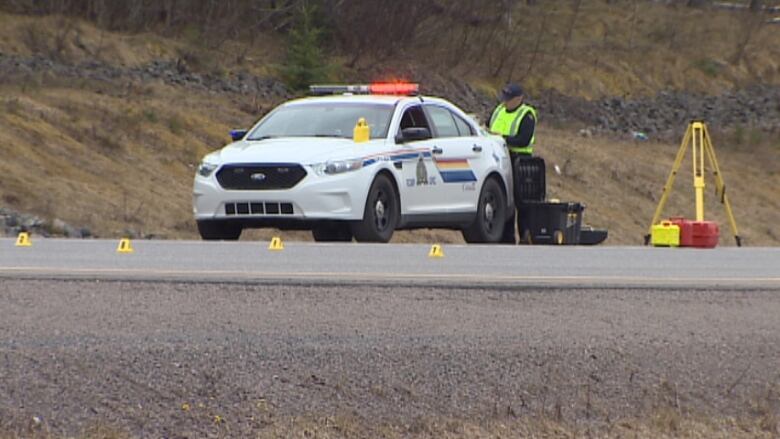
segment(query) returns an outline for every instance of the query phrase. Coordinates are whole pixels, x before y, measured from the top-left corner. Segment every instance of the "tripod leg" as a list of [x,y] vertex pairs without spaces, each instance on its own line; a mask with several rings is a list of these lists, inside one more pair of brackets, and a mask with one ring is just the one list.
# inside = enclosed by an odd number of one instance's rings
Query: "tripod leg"
[[716,194],[725,208],[727,214],[731,229],[738,247],[741,247],[741,240],[734,215],[726,193],[726,189],[725,182],[719,167],[714,148],[710,140],[709,134],[705,126],[705,150],[713,168],[713,172],[716,182]]
[[658,223],[659,220],[671,191],[678,171],[686,154],[687,146],[691,139],[692,133],[690,124],[687,129],[679,149],[677,153],[676,158],[671,171],[664,186],[660,201],[656,209],[651,223],[648,229],[648,233],[644,238],[644,244],[648,246],[652,232],[652,226]]

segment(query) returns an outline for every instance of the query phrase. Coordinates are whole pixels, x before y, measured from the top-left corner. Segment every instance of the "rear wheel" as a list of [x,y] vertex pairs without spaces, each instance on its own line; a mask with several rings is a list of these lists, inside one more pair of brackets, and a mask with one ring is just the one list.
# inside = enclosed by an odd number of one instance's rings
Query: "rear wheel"
[[400,217],[400,207],[395,187],[388,177],[384,175],[378,175],[372,184],[367,197],[362,221],[351,223],[351,231],[358,242],[387,242],[391,239]]
[[235,224],[223,221],[211,220],[201,220],[197,222],[198,230],[203,240],[238,240],[242,232],[242,228],[240,224]]
[[316,226],[312,229],[312,235],[315,241],[320,242],[350,242],[353,238],[352,233],[348,224],[340,222],[332,222],[328,223],[324,223]]
[[470,226],[463,230],[463,236],[467,243],[497,243],[502,242],[506,228],[507,206],[506,198],[504,194],[496,180],[491,178],[485,182],[480,193],[477,216],[475,220]]

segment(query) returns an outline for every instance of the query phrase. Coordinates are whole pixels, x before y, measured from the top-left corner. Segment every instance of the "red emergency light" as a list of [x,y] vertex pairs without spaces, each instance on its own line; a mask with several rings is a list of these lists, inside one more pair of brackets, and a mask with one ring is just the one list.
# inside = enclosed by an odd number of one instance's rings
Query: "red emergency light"
[[377,82],[379,83],[372,83],[369,87],[370,93],[374,94],[389,95],[415,95],[419,94],[419,84],[415,83],[401,82],[383,83]]

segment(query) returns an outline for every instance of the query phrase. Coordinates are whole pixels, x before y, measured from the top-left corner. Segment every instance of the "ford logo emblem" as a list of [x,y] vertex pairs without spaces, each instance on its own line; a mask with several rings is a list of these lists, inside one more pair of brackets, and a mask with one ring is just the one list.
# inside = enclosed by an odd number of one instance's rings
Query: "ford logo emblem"
[[250,178],[251,180],[260,182],[265,180],[267,178],[265,174],[261,173],[255,173],[250,176]]

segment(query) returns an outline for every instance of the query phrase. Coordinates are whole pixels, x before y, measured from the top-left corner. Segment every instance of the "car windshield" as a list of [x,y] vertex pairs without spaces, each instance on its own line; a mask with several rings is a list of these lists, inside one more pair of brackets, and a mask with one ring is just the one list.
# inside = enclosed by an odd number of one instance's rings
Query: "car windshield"
[[279,107],[267,116],[248,136],[247,140],[260,140],[279,137],[335,137],[352,138],[355,125],[360,118],[364,118],[370,127],[370,138],[384,138],[387,134],[394,107],[390,104],[364,103],[324,103],[302,103]]

